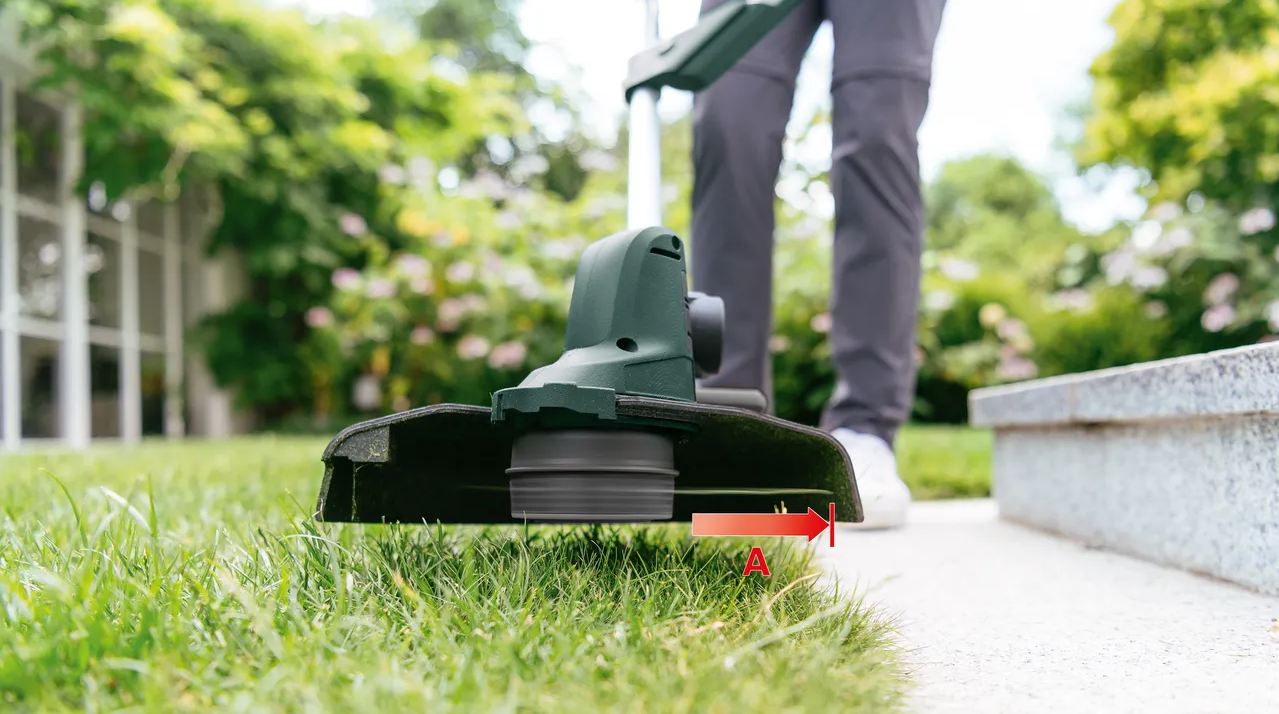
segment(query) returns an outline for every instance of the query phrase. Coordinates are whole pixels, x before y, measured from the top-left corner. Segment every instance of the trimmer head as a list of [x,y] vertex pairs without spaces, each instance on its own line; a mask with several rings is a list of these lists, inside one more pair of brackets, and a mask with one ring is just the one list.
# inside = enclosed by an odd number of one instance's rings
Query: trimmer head
[[582,522],[628,522],[666,520],[672,518],[675,480],[674,447],[671,437],[645,431],[572,429],[531,432],[515,439],[511,452],[511,466],[505,471],[510,479],[511,516],[537,521]]
[[[338,434],[325,451],[326,473],[317,508],[318,520],[368,522],[628,522],[687,518],[695,511],[823,509],[834,500],[839,518],[861,521],[861,510],[849,460],[838,442],[822,432],[736,406],[698,403],[695,379],[719,368],[724,308],[720,300],[688,291],[682,241],[665,229],[651,228],[612,236],[589,246],[578,266],[564,352],[556,362],[533,371],[518,386],[494,392],[492,408],[443,404],[359,423]],[[702,393],[735,405],[757,404],[761,395],[708,390]]]

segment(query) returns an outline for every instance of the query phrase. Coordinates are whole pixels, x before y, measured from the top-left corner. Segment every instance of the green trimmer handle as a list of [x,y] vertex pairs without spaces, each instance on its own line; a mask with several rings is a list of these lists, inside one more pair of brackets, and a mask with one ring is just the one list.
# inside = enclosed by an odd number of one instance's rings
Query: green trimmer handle
[[723,74],[804,0],[730,0],[703,15],[694,27],[631,58],[625,88],[627,101],[640,88],[660,88],[665,86],[692,91],[701,91]]

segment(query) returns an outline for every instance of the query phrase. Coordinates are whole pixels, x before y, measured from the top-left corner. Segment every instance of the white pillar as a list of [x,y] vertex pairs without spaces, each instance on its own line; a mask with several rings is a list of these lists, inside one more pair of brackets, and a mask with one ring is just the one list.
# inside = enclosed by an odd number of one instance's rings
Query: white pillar
[[[628,165],[627,228],[633,230],[661,224],[662,204],[660,121],[658,110],[659,90],[644,88],[633,92],[630,102]],[[660,43],[657,0],[645,0],[646,19],[644,40],[647,48]]]
[[136,442],[140,440],[142,431],[139,298],[138,241],[136,211],[121,225],[120,257],[121,313],[120,396],[121,439],[126,442]]
[[90,439],[90,404],[87,275],[84,267],[85,225],[84,207],[73,189],[83,170],[83,144],[81,134],[81,110],[78,104],[70,103],[61,113],[62,154],[59,197],[63,219],[63,309],[64,337],[61,350],[61,377],[59,387],[60,412],[62,421],[62,438],[71,447],[86,447]]
[[[230,394],[217,386],[206,368],[198,360],[192,374],[191,397],[193,404],[193,419],[199,434],[208,437],[227,437],[237,432],[235,412]],[[235,286],[233,268],[227,249],[223,249],[218,255],[205,257],[198,266],[200,293],[198,303],[201,314],[219,311],[230,305],[233,300],[232,293]]]
[[169,438],[181,438],[186,430],[183,405],[182,388],[184,381],[182,340],[184,308],[182,301],[182,242],[177,203],[170,202],[163,206],[163,228],[164,248],[163,257],[165,376],[164,433]]
[[20,414],[21,404],[19,358],[19,342],[17,327],[19,306],[17,244],[15,118],[16,112],[14,87],[11,81],[0,80],[0,286],[4,286],[0,298],[0,407],[0,412],[3,416],[3,430],[0,434],[0,445],[7,449],[16,449],[20,439],[21,429]]

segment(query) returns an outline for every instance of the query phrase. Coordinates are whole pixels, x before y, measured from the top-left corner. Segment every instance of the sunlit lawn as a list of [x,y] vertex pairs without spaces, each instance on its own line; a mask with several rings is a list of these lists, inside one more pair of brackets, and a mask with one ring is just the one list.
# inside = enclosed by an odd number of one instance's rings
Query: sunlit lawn
[[[0,709],[39,711],[66,709],[433,711],[879,711],[898,707],[902,680],[883,625],[869,612],[818,587],[802,550],[775,543],[768,549],[772,578],[741,578],[746,543],[690,540],[685,526],[614,529],[564,528],[461,528],[314,525],[309,517],[318,483],[322,439],[261,437],[224,442],[101,447],[85,454],[0,456]],[[932,432],[910,431],[905,444],[920,445]]]
[[989,431],[959,426],[937,425],[909,425],[899,434],[897,446],[899,470],[916,500],[965,497],[981,497],[990,495],[991,435]]

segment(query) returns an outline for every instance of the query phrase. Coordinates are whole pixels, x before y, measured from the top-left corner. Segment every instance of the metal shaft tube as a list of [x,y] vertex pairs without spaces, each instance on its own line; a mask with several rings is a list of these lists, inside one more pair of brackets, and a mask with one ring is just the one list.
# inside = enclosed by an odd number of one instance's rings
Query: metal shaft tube
[[[660,118],[658,112],[659,90],[646,88],[635,91],[629,105],[627,228],[633,230],[661,224],[661,173]],[[660,41],[658,22],[658,0],[645,0],[645,46],[656,46]]]

